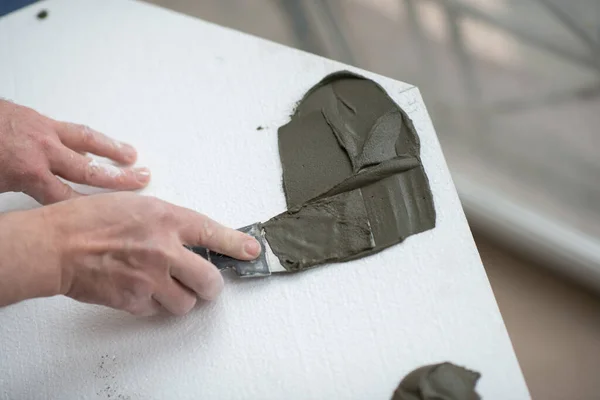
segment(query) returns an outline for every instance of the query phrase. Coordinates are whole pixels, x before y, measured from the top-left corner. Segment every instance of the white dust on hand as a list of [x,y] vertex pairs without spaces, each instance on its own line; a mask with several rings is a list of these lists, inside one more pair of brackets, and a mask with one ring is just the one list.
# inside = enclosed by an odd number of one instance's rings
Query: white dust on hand
[[124,171],[120,168],[116,166],[109,164],[99,163],[96,159],[90,160],[88,165],[90,169],[94,170],[98,170],[104,173],[108,176],[112,178],[116,178],[122,175],[124,175]]

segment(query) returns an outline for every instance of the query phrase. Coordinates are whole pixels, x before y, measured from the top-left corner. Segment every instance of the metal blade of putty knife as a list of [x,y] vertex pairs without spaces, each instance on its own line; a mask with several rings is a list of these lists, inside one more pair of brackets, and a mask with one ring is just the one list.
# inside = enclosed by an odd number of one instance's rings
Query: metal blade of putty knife
[[190,250],[204,258],[215,265],[221,271],[232,267],[238,276],[243,278],[256,277],[264,277],[269,276],[273,273],[281,273],[288,272],[281,264],[279,260],[274,254],[264,236],[264,230],[260,228],[259,224],[257,223],[238,229],[238,230],[254,237],[261,244],[261,254],[257,259],[249,261],[240,260],[208,250],[207,248],[196,246],[185,246]]

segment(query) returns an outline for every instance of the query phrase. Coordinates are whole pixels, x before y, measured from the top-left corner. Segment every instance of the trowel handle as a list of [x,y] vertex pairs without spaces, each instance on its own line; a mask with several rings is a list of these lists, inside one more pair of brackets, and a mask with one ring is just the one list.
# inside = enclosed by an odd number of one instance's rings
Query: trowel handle
[[220,270],[226,269],[234,266],[238,260],[231,257],[214,252],[204,247],[196,246],[185,246],[186,248],[199,255],[216,266]]
[[240,260],[221,254],[212,251],[204,247],[196,246],[185,246],[186,248],[199,255],[213,264],[220,270],[230,268],[234,269],[238,276],[243,277],[260,277],[271,276],[271,271],[266,256],[265,245],[265,241],[261,233],[261,225],[258,223],[238,229],[240,231],[254,237],[261,244],[261,254],[255,260],[245,261]]

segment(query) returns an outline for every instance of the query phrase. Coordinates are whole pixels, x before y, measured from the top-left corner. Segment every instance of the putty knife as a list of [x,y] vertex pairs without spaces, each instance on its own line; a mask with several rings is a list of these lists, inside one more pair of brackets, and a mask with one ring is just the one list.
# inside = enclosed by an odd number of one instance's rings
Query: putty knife
[[242,278],[261,277],[269,276],[273,273],[277,273],[288,272],[281,264],[279,260],[274,254],[264,236],[264,230],[256,223],[239,229],[239,231],[253,236],[261,245],[261,254],[257,259],[249,261],[243,261],[208,250],[207,248],[194,246],[185,246],[190,250],[204,258],[215,265],[220,271],[230,268],[234,269],[237,275]]

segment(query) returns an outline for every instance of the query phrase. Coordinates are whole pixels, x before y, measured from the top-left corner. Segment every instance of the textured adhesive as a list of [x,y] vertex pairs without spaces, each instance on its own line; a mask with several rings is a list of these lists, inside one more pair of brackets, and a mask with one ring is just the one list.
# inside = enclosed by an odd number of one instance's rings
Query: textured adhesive
[[267,221],[264,225],[267,240],[285,268],[290,271],[306,269],[323,263],[343,261],[368,255],[400,242],[410,235],[435,227],[435,211],[429,184],[419,157],[419,140],[411,121],[378,84],[358,75],[344,71],[329,75],[308,91],[300,102],[289,123],[278,130],[279,150],[283,171],[283,183],[288,211]]
[[446,362],[440,364],[430,365],[418,368],[410,373],[403,379],[394,393],[392,400],[480,400],[480,397],[475,390],[476,383],[480,379],[481,375],[477,372]]

